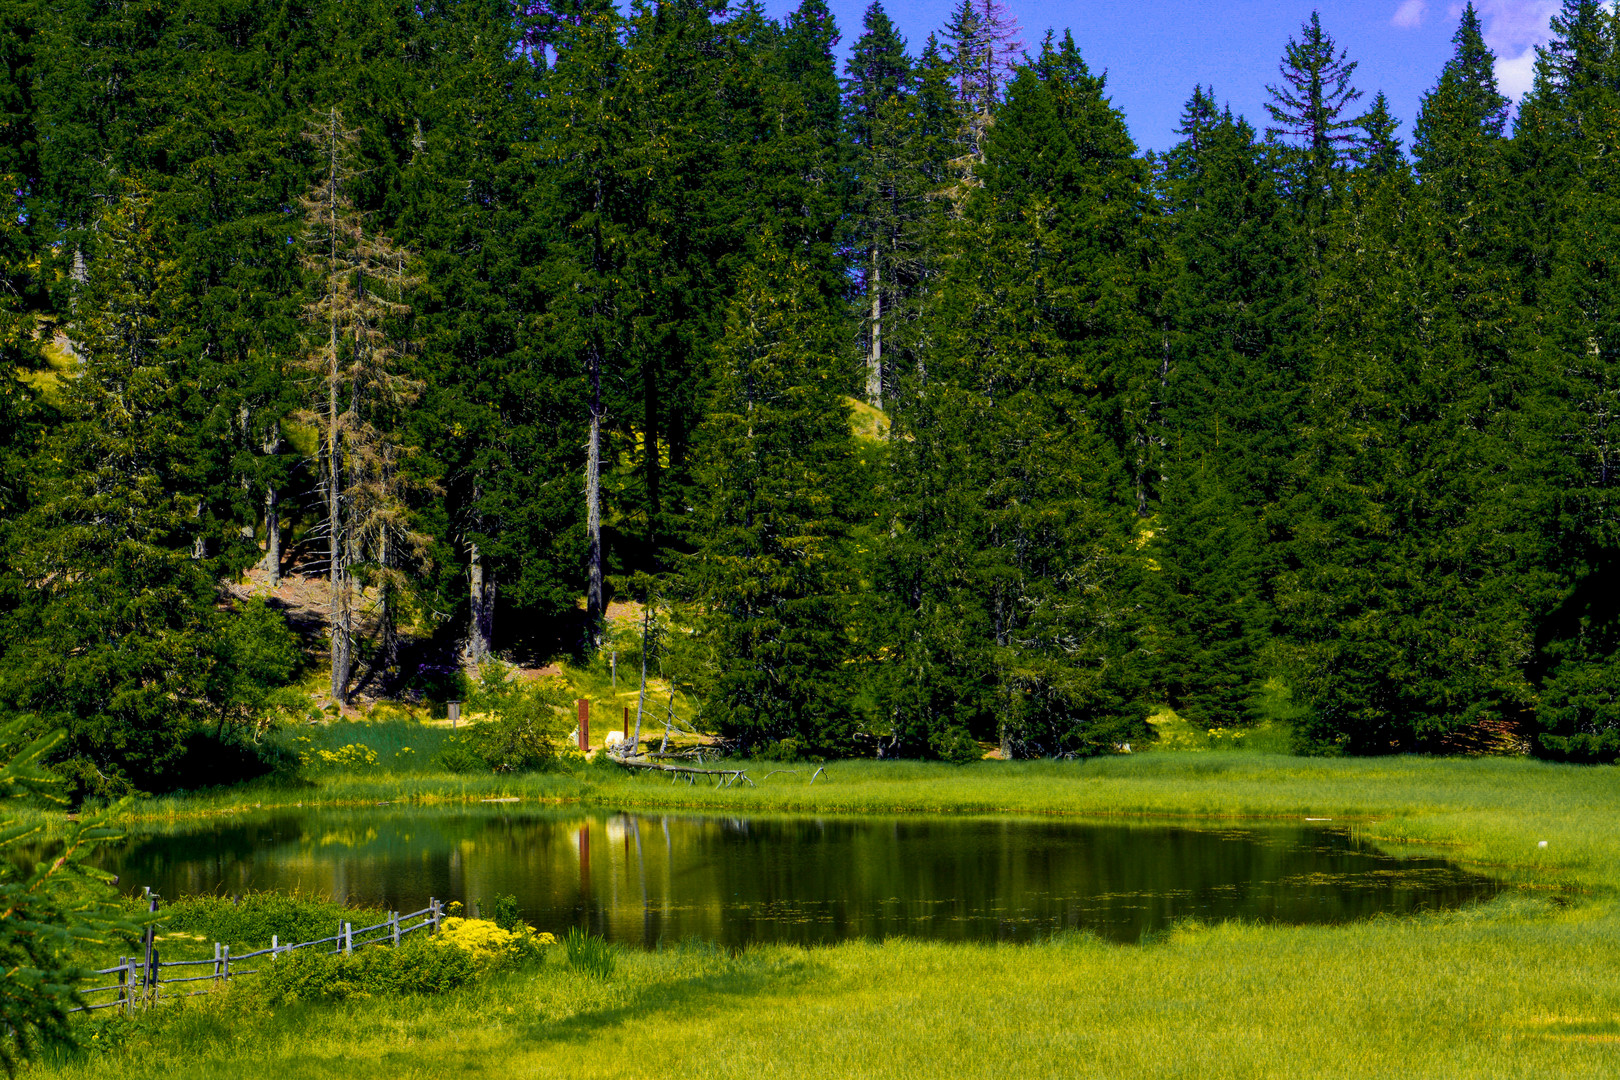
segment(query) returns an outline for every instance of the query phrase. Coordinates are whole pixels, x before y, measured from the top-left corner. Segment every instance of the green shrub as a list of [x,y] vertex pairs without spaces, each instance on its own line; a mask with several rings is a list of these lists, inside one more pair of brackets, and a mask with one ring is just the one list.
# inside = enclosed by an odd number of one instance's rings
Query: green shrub
[[330,953],[313,948],[288,954],[264,963],[260,988],[266,1001],[272,1005],[344,1000],[348,998],[442,993],[470,983],[477,975],[477,965],[467,950],[433,939],[416,939],[396,948],[375,946],[348,955]]
[[617,949],[600,936],[591,934],[574,926],[568,932],[564,940],[569,966],[574,970],[603,979],[610,978],[616,965]]
[[[515,895],[497,895],[490,904],[490,910],[486,917],[495,923],[501,930],[515,932],[522,923],[520,910]],[[480,904],[480,913],[482,914],[482,904]]]
[[566,687],[556,681],[526,682],[497,665],[486,665],[480,672],[480,682],[469,704],[474,710],[488,713],[491,718],[468,726],[463,744],[494,772],[525,771],[548,767],[556,761],[557,743],[569,728],[566,709],[569,699]]
[[968,764],[982,759],[983,752],[979,745],[964,728],[952,728],[932,738],[931,747],[939,760],[953,764]]
[[488,771],[488,764],[461,738],[454,738],[445,742],[435,759],[442,768],[451,773],[479,773]]
[[770,762],[791,763],[804,760],[803,745],[800,740],[794,737],[788,737],[771,742],[756,753],[758,760]]
[[388,916],[381,909],[351,908],[334,902],[293,893],[261,892],[242,895],[238,901],[226,896],[205,895],[182,897],[165,905],[162,920],[166,929],[202,935],[205,939],[253,948],[267,947],[275,934],[283,945],[315,940],[334,935],[344,920],[358,926],[377,924]]

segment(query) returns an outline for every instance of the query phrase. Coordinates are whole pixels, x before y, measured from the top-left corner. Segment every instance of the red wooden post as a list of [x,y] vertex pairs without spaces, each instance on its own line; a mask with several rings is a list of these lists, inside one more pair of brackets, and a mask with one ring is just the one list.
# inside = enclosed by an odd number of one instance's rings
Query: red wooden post
[[577,699],[578,728],[578,748],[582,753],[589,750],[589,704],[588,699]]

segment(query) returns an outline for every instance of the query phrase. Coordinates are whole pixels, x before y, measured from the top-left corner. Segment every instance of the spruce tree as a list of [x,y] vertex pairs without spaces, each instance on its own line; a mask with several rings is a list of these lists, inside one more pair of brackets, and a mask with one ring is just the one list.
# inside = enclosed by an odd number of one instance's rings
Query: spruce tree
[[1362,135],[1352,154],[1357,166],[1375,176],[1384,176],[1406,167],[1397,131],[1401,122],[1390,114],[1387,97],[1379,91],[1372,106],[1359,122]]
[[1164,359],[1159,416],[1163,477],[1147,549],[1158,568],[1147,575],[1159,683],[1171,704],[1195,721],[1212,725],[1242,722],[1252,690],[1262,677],[1261,654],[1276,620],[1268,581],[1280,557],[1265,519],[1285,486],[1284,470],[1298,445],[1298,407],[1305,394],[1293,329],[1296,316],[1294,222],[1282,198],[1269,156],[1247,123],[1218,107],[1213,91],[1197,87],[1183,110],[1180,142],[1164,157],[1158,177],[1166,252],[1161,304]]
[[1612,630],[1612,562],[1616,485],[1611,448],[1617,435],[1615,405],[1620,379],[1613,356],[1620,343],[1614,276],[1620,257],[1614,242],[1620,210],[1611,155],[1620,91],[1612,75],[1620,41],[1613,15],[1604,5],[1568,0],[1551,24],[1556,36],[1538,55],[1536,84],[1522,106],[1513,147],[1521,185],[1519,250],[1527,255],[1523,271],[1537,316],[1534,354],[1545,396],[1530,460],[1542,467],[1536,487],[1547,496],[1537,520],[1548,525],[1538,570],[1551,575],[1555,595],[1544,602],[1538,635],[1541,647],[1532,671],[1537,682],[1536,715],[1540,752],[1582,760],[1611,760],[1620,754],[1620,711],[1604,688],[1620,668],[1620,649]]
[[886,328],[895,329],[915,276],[915,222],[921,215],[927,177],[914,155],[919,148],[915,104],[911,92],[911,71],[904,44],[878,2],[866,12],[865,32],[857,42],[847,66],[846,121],[855,148],[853,201],[855,244],[864,255],[863,275],[866,352],[865,398],[876,407],[883,406],[886,379],[884,345]]
[[853,442],[831,359],[838,355],[839,315],[814,288],[805,267],[780,249],[769,249],[757,270],[745,276],[709,375],[708,408],[698,436],[698,474],[704,501],[697,509],[694,549],[684,568],[684,586],[697,608],[702,657],[694,679],[703,689],[703,722],[749,752],[771,752],[786,756],[848,753],[854,729],[851,702],[848,593],[852,585],[844,510]]
[[1048,42],[1034,66],[1018,71],[986,140],[981,182],[953,230],[948,268],[934,312],[934,340],[896,418],[891,553],[883,573],[898,610],[885,669],[888,740],[895,752],[948,754],[966,737],[996,737],[1012,757],[1098,752],[1141,735],[1131,651],[1132,533],[1139,475],[1133,418],[1144,414],[1150,360],[1138,277],[1144,237],[1145,179],[1122,124],[1070,40]]
[[1319,12],[1313,11],[1301,28],[1301,37],[1289,39],[1279,70],[1282,81],[1266,87],[1271,99],[1265,106],[1274,124],[1266,129],[1267,138],[1282,137],[1293,139],[1301,154],[1298,183],[1301,201],[1309,205],[1322,196],[1333,174],[1350,157],[1359,140],[1357,133],[1363,117],[1348,114],[1362,93],[1351,83],[1359,62],[1351,61],[1321,24]]
[[144,190],[131,184],[97,222],[94,270],[77,297],[78,314],[69,331],[80,356],[81,373],[64,387],[66,422],[49,436],[36,459],[40,493],[14,537],[19,604],[6,620],[0,668],[0,699],[10,708],[36,716],[40,732],[59,726],[67,733],[58,754],[77,794],[178,787],[187,738],[221,718],[233,689],[230,620],[218,610],[217,563],[196,557],[197,495],[187,484],[191,387],[187,355],[176,347],[186,315],[173,247]]
[[1480,166],[1480,148],[1503,135],[1510,105],[1509,99],[1500,92],[1494,66],[1494,56],[1485,44],[1477,11],[1471,2],[1466,5],[1453,38],[1455,49],[1452,59],[1448,61],[1435,88],[1424,95],[1414,129],[1413,152],[1421,178],[1451,187],[1477,180],[1471,173]]

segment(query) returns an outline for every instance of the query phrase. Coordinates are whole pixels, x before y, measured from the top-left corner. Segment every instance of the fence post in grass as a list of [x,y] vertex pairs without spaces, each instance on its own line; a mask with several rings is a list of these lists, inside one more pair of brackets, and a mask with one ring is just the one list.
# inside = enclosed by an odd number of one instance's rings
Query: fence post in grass
[[125,980],[126,988],[124,1010],[127,1015],[135,1003],[135,998],[138,991],[138,984],[134,957],[127,957],[126,962],[126,969]]
[[277,935],[273,934],[272,937],[271,952],[272,960],[279,960],[279,948]]
[[392,946],[397,947],[400,941],[399,918],[399,913],[396,911],[390,913],[391,917],[391,930]]
[[[143,949],[144,965],[149,973],[151,971],[155,946],[155,926],[149,923],[145,929],[143,936]],[[158,911],[158,900],[154,895],[149,902],[149,913]]]
[[119,988],[117,1000],[121,1003],[120,1007],[127,1012],[128,1004],[127,957],[120,956],[118,964],[118,978]]
[[429,908],[429,919],[431,923],[430,934],[436,936],[439,931],[439,902],[434,898],[430,897]]
[[352,954],[352,924],[346,920],[343,925],[343,951],[346,956]]
[[589,699],[581,698],[576,701],[578,726],[577,731],[577,747],[583,753],[589,750]]
[[214,981],[217,987],[221,971],[220,967],[221,951],[221,944],[215,941],[214,945],[213,968],[213,973]]
[[161,982],[160,973],[161,962],[159,949],[154,944],[151,956],[151,966],[149,970],[149,977],[151,988],[151,1000],[154,1005],[157,1001],[161,992],[159,988]]
[[224,982],[227,987],[230,976],[230,946],[227,944],[223,946],[222,961],[222,970]]

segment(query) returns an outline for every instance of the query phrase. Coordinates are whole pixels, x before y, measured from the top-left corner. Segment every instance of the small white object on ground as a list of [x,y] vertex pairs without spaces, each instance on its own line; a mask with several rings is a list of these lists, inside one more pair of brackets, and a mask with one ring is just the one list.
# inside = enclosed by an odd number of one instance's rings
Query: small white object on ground
[[1546,849],[1548,846],[1548,841],[1542,840],[1537,845],[1539,849]]
[[624,732],[620,731],[609,731],[606,736],[604,742],[605,747],[611,748],[622,744],[627,741]]

